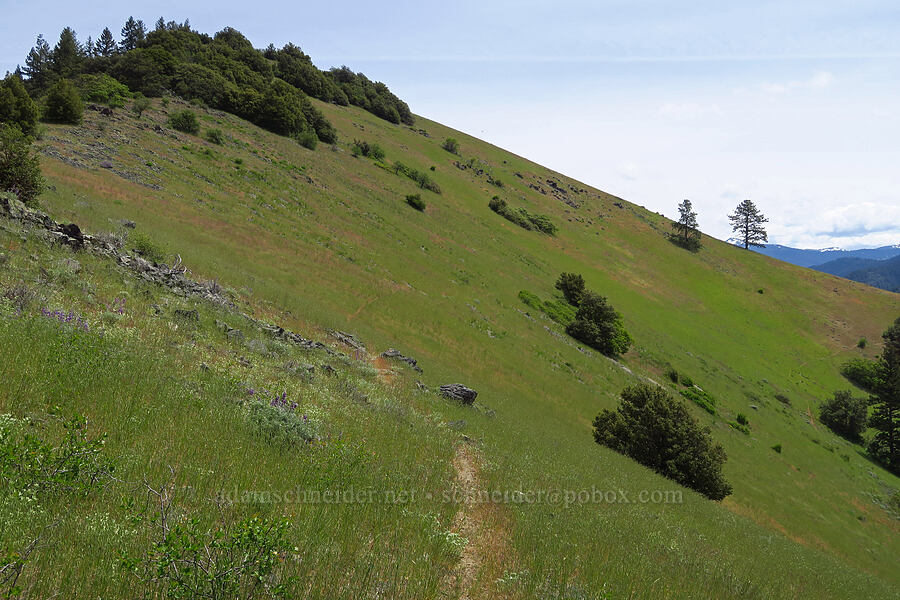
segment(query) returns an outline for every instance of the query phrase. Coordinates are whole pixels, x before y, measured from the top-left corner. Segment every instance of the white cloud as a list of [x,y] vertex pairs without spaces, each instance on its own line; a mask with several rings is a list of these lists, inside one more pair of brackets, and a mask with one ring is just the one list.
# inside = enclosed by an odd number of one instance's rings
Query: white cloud
[[761,86],[762,91],[770,94],[777,95],[785,94],[799,90],[822,90],[832,85],[834,78],[833,74],[827,71],[817,71],[809,78],[805,80],[796,80],[783,83],[763,83]]

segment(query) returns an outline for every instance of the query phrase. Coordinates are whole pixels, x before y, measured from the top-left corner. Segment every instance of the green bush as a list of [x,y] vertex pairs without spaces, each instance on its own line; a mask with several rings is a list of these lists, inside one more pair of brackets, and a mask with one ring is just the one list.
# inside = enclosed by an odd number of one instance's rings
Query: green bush
[[426,207],[426,203],[422,199],[420,194],[411,194],[406,196],[405,200],[407,204],[419,211],[424,211]]
[[714,415],[716,413],[715,400],[710,394],[696,387],[689,388],[680,390],[680,394],[685,398],[693,402],[702,408],[707,412]]
[[0,124],[0,191],[8,192],[17,196],[20,201],[29,206],[35,206],[38,197],[44,186],[44,181],[41,175],[39,157],[32,151],[30,138],[24,135],[17,126]]
[[207,129],[205,135],[206,140],[217,145],[224,145],[224,135],[221,129],[215,128]]
[[867,340],[865,337],[861,337],[857,344],[857,347],[861,349],[865,349],[867,345]]
[[39,110],[36,103],[30,97],[20,77],[10,73],[0,83],[0,124],[15,125],[26,135],[34,135],[39,115]]
[[581,299],[585,292],[585,283],[582,275],[574,273],[564,272],[559,277],[555,284],[555,288],[561,292],[569,304],[576,307],[580,304]]
[[744,426],[749,426],[749,420],[745,414],[743,413],[738,413],[736,417],[736,422]]
[[443,149],[453,154],[459,154],[459,143],[455,138],[449,137],[443,141],[442,146]]
[[856,358],[849,361],[844,364],[841,369],[841,374],[852,383],[858,387],[866,391],[872,392],[877,384],[877,371],[875,362],[861,358]]
[[385,151],[376,143],[371,144],[365,141],[354,140],[351,151],[354,156],[362,155],[363,156],[378,161],[385,159]]
[[748,426],[740,423],[736,421],[729,421],[729,426],[738,431],[746,435],[750,435],[750,430]]
[[524,290],[523,290],[518,293],[519,299],[527,306],[535,310],[543,312],[543,307],[542,302],[539,297],[532,293]]
[[296,141],[302,146],[310,150],[315,150],[319,140],[314,131],[303,131],[295,135]]
[[399,161],[393,164],[393,169],[396,174],[405,176],[417,183],[421,188],[440,194],[442,190],[427,174],[407,166]]
[[771,449],[777,453],[781,454],[782,452],[782,444],[779,443],[772,446]]
[[97,74],[84,74],[79,76],[74,82],[80,91],[82,99],[89,102],[100,102],[105,104],[122,106],[126,98],[130,97],[130,92],[127,86],[105,73]]
[[196,114],[192,111],[188,109],[184,109],[174,113],[170,116],[168,121],[170,126],[174,129],[181,132],[193,135],[197,135],[200,129],[200,124]]
[[557,228],[546,215],[532,214],[522,207],[511,209],[504,200],[498,196],[494,196],[489,202],[489,209],[526,230],[531,230],[535,229],[549,235],[555,235]]
[[80,93],[76,87],[68,79],[61,79],[50,88],[46,98],[43,116],[44,120],[55,123],[76,124],[81,122],[84,108]]
[[862,435],[866,428],[868,417],[867,403],[864,399],[853,398],[850,391],[836,391],[831,399],[827,400],[820,408],[819,420],[835,433],[851,441],[858,443],[862,441]]
[[679,381],[683,386],[688,387],[693,387],[694,383],[691,377],[682,373],[679,377]]
[[152,102],[147,98],[141,95],[141,96],[136,97],[132,104],[132,112],[139,118],[142,116],[143,112],[150,108]]
[[132,248],[135,252],[146,259],[156,263],[164,263],[166,255],[164,250],[146,234],[142,232],[135,232],[129,236],[129,241]]
[[604,297],[587,290],[583,295],[573,322],[566,327],[566,331],[569,335],[611,357],[615,357],[626,352],[631,343],[631,338],[624,328],[621,317],[607,301]]
[[722,446],[713,442],[708,428],[704,429],[691,415],[684,402],[671,396],[661,388],[644,383],[623,389],[621,395],[621,402],[615,411],[604,409],[593,421],[595,441],[631,458],[664,476],[693,489],[713,500],[721,500],[733,492],[731,487],[723,478],[722,467],[727,457]]
[[672,382],[677,384],[679,381],[679,376],[678,371],[673,368],[669,368],[665,374]]
[[790,398],[785,395],[786,394],[780,393],[776,393],[775,396],[776,400],[777,400],[783,404],[790,406],[791,404]]

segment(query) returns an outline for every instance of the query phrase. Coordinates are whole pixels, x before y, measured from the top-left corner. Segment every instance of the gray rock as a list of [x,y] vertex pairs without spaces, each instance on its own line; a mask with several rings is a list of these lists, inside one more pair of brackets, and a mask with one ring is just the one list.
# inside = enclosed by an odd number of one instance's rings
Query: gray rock
[[353,348],[362,352],[366,352],[366,348],[363,343],[358,340],[354,335],[349,333],[335,330],[330,330],[328,333],[337,340]]
[[405,356],[397,350],[393,348],[388,349],[380,355],[385,358],[394,359],[407,364],[416,371],[421,373],[422,369],[417,364],[417,360],[411,357]]
[[477,391],[476,391],[461,384],[456,383],[452,384],[440,385],[440,392],[444,397],[458,401],[465,405],[472,405],[477,397]]

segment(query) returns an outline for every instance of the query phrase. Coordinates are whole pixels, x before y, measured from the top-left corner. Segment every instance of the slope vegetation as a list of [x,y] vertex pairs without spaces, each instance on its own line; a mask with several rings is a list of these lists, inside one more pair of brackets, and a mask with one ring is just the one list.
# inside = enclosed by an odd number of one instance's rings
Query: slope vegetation
[[[706,239],[704,250],[692,255],[666,241],[667,219],[422,117],[412,127],[389,123],[357,107],[310,101],[336,127],[338,143],[311,151],[224,112],[198,109],[203,127],[223,130],[223,146],[166,128],[167,114],[185,107],[176,99],[165,106],[156,101],[143,117],[88,111],[81,126],[53,126],[40,144],[50,188],[41,200],[56,220],[76,222],[88,231],[142,234],[171,258],[177,253],[197,279],[213,280],[249,312],[320,339],[331,329],[351,332],[370,349],[396,348],[419,361],[423,374],[372,363],[376,354],[344,347],[339,379],[297,380],[284,365],[311,360],[290,350],[230,338],[214,325],[230,314],[136,280],[98,258],[78,258],[83,274],[39,284],[68,253],[9,225],[1,242],[10,259],[0,274],[3,285],[41,287],[40,305],[77,310],[96,322],[122,290],[135,302],[124,320],[108,316],[103,339],[79,332],[78,342],[28,311],[1,320],[4,352],[0,411],[19,419],[45,414],[56,403],[86,416],[109,436],[124,473],[96,496],[75,505],[48,535],[109,559],[67,562],[73,555],[40,552],[28,583],[39,597],[74,588],[81,595],[125,596],[143,583],[117,574],[114,556],[148,547],[153,535],[130,521],[123,506],[172,478],[194,492],[184,511],[214,522],[217,509],[207,501],[219,490],[375,488],[419,492],[417,502],[327,506],[285,501],[236,505],[239,515],[289,516],[292,551],[283,568],[308,597],[484,597],[601,598],[710,596],[718,598],[893,597],[900,584],[896,567],[900,528],[886,501],[900,482],[815,421],[818,404],[836,389],[848,388],[837,369],[850,356],[875,356],[879,347],[855,348],[859,337],[875,340],[900,311],[900,297]],[[715,401],[714,415],[692,407],[730,456],[724,470],[735,491],[721,503],[711,502],[592,442],[589,423],[628,384],[647,379],[681,390],[664,375],[670,368],[688,376]],[[579,272],[621,312],[635,345],[616,362],[568,339],[560,325],[520,300],[521,290],[552,302],[556,277],[562,271]],[[324,427],[315,444],[289,450],[260,438],[239,400],[254,380],[302,399]],[[499,493],[504,503],[442,502],[445,489],[476,487],[475,479],[452,469],[463,435],[478,447],[477,485]],[[524,229],[487,207],[494,195],[558,225],[555,236]],[[429,388],[458,380],[479,391],[475,408],[466,409],[417,389],[416,378]],[[378,144],[386,153],[381,161],[353,155],[353,139]],[[178,325],[173,309],[198,309],[198,320]],[[749,435],[729,425],[739,412],[750,416]],[[447,136],[459,140],[459,155],[441,148]],[[426,210],[414,210],[404,198],[419,193]],[[53,499],[43,505],[46,525],[53,524]],[[21,519],[20,538],[26,542],[34,532]],[[484,527],[498,532],[491,547]],[[544,492],[523,502],[521,492]]]

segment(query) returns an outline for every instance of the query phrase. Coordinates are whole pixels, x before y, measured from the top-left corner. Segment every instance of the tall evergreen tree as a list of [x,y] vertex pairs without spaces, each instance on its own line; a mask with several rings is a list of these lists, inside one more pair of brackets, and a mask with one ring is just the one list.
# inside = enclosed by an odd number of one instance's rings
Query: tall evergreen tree
[[767,232],[763,226],[768,220],[758,209],[752,201],[748,199],[741,202],[736,208],[734,213],[729,216],[733,231],[739,234],[741,242],[746,250],[751,246],[760,247],[765,247],[764,242],[767,242]]
[[98,56],[105,57],[112,56],[116,50],[116,43],[112,33],[107,26],[101,34],[96,43],[96,49],[95,51]]
[[48,88],[53,77],[51,61],[52,52],[49,46],[42,34],[37,36],[36,43],[29,52],[25,60],[25,65],[23,72],[27,77],[30,89],[34,92],[41,92]]
[[136,20],[130,16],[126,22],[121,32],[122,39],[120,45],[121,50],[126,52],[134,49],[144,42],[146,29],[142,20]]
[[699,249],[701,236],[697,219],[697,213],[692,210],[692,202],[686,198],[682,203],[678,205],[679,215],[679,219],[672,224],[675,240],[680,245],[689,249]]
[[884,347],[876,365],[877,378],[875,385],[875,394],[870,398],[874,409],[870,418],[869,426],[878,431],[869,444],[869,452],[878,461],[895,473],[900,474],[900,317],[883,333]]
[[20,77],[15,74],[9,74],[0,83],[0,124],[17,125],[25,135],[33,135],[39,115],[38,107],[29,96]]
[[154,31],[164,31],[166,28],[165,21],[164,19],[161,15],[157,20],[155,24]]
[[61,33],[59,41],[52,51],[51,60],[52,67],[55,74],[62,78],[68,78],[72,77],[80,72],[81,63],[84,56],[82,46],[78,43],[75,31],[69,27],[65,27]]

